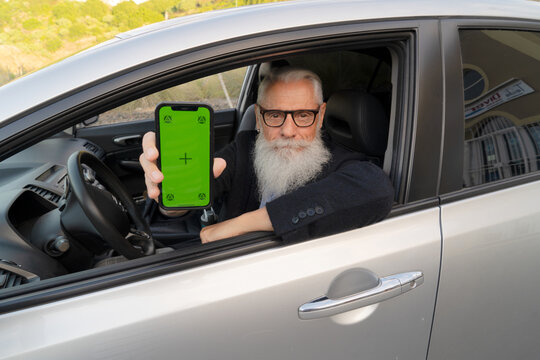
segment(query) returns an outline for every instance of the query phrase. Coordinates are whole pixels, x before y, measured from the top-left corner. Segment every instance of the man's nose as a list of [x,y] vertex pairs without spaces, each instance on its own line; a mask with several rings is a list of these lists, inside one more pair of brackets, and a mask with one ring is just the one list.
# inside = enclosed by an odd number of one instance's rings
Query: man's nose
[[295,136],[297,128],[293,120],[292,115],[293,114],[287,114],[286,118],[282,126],[281,127],[281,132],[282,136],[289,138]]

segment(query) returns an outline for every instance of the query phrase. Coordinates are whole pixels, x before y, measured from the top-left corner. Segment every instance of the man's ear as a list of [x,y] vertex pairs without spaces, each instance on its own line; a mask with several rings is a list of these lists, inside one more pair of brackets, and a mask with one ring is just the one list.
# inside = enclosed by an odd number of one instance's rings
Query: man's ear
[[319,117],[318,124],[318,128],[321,128],[323,124],[325,112],[326,110],[326,102],[324,102],[320,105],[319,112]]

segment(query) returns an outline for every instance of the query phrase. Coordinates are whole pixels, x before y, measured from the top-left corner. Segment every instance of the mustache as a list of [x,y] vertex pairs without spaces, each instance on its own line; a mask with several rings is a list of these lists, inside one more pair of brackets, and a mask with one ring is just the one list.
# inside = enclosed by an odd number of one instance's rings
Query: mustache
[[278,138],[268,142],[270,143],[272,147],[277,148],[303,148],[308,147],[311,143],[311,141],[309,141],[302,139],[290,139]]

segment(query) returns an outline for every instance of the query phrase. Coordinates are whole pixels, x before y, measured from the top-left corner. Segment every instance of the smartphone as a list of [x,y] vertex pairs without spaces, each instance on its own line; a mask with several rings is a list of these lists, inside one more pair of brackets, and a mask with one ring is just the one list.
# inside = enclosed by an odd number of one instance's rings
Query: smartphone
[[166,209],[190,209],[207,208],[212,205],[212,185],[213,143],[213,110],[209,105],[200,103],[162,103],[157,106],[155,111],[156,129],[156,144],[159,152],[158,165],[164,176],[163,181],[160,185],[159,205]]

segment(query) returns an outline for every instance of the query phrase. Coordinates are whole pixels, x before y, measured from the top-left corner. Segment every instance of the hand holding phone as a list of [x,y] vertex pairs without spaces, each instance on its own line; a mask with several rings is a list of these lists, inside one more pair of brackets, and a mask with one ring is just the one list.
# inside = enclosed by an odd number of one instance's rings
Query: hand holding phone
[[193,209],[210,207],[212,202],[212,181],[213,127],[213,111],[211,107],[205,104],[195,103],[162,103],[156,107],[156,142],[159,153],[158,165],[164,176],[160,189],[159,204],[166,209]]

